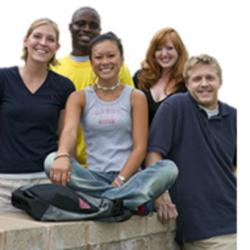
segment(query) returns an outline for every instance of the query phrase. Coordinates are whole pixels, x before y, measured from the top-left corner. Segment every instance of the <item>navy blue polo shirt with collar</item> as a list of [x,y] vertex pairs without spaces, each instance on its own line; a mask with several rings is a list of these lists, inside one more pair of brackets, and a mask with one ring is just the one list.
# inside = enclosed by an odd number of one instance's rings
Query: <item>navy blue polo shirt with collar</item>
[[233,165],[236,165],[236,110],[232,107],[219,101],[219,114],[209,118],[204,110],[199,107],[199,106],[189,93],[185,93],[172,96],[163,102],[156,114],[151,126],[149,139],[148,152],[160,152],[163,157],[174,161],[179,169],[179,175],[174,185],[170,190],[171,198],[176,205],[179,215],[177,219],[177,241],[180,243],[204,239],[216,236],[234,233],[236,232],[236,179],[233,173]]

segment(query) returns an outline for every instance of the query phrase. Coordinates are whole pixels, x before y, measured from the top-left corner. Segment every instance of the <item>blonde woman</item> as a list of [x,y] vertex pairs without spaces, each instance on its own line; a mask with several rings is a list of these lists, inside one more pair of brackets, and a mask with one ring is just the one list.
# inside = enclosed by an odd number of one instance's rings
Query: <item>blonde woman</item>
[[15,211],[15,208],[11,206],[10,201],[11,192],[20,186],[30,183],[39,183],[44,181],[48,181],[43,169],[43,162],[46,155],[52,150],[56,150],[58,137],[59,126],[59,122],[63,116],[63,112],[67,98],[72,91],[74,91],[74,87],[70,80],[53,72],[48,69],[50,65],[56,63],[55,56],[56,52],[59,48],[59,31],[56,23],[49,19],[43,18],[34,21],[29,28],[23,40],[23,53],[24,65],[0,69],[0,213],[6,211]]

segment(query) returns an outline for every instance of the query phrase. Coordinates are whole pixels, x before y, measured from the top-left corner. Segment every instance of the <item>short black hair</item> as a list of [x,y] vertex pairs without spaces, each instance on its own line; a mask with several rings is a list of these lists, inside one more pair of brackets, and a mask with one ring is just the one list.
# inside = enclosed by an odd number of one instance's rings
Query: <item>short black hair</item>
[[81,7],[76,10],[75,11],[72,15],[72,18],[71,23],[75,17],[76,16],[80,13],[84,11],[90,11],[94,13],[98,18],[100,23],[101,23],[101,19],[100,15],[97,11],[97,10],[91,7],[87,6],[83,7]]
[[92,50],[95,45],[103,41],[108,40],[115,42],[117,46],[122,57],[123,57],[124,52],[122,42],[121,44],[121,39],[116,36],[113,32],[109,32],[99,35],[92,40],[89,47],[89,56],[91,60],[91,58]]

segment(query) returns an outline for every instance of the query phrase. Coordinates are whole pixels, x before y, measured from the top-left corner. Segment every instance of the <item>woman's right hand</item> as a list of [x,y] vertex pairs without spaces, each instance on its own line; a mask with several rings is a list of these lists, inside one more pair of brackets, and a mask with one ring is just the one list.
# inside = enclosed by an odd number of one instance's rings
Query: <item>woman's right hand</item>
[[55,183],[65,185],[69,182],[71,173],[71,168],[70,159],[67,157],[61,157],[59,158],[54,160],[54,161],[52,164],[50,171],[50,178],[53,183]]

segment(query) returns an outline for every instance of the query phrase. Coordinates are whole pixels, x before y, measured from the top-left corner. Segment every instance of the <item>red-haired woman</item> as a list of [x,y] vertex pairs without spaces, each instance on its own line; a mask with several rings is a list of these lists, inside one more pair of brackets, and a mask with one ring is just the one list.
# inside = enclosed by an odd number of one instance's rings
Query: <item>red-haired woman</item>
[[184,65],[188,58],[188,53],[182,40],[177,31],[172,28],[164,28],[156,33],[153,37],[147,50],[146,56],[141,64],[141,68],[134,76],[135,85],[145,93],[148,101],[149,113],[149,125],[150,125],[159,106],[166,98],[178,92],[185,92],[186,89],[182,74],[183,73]]

